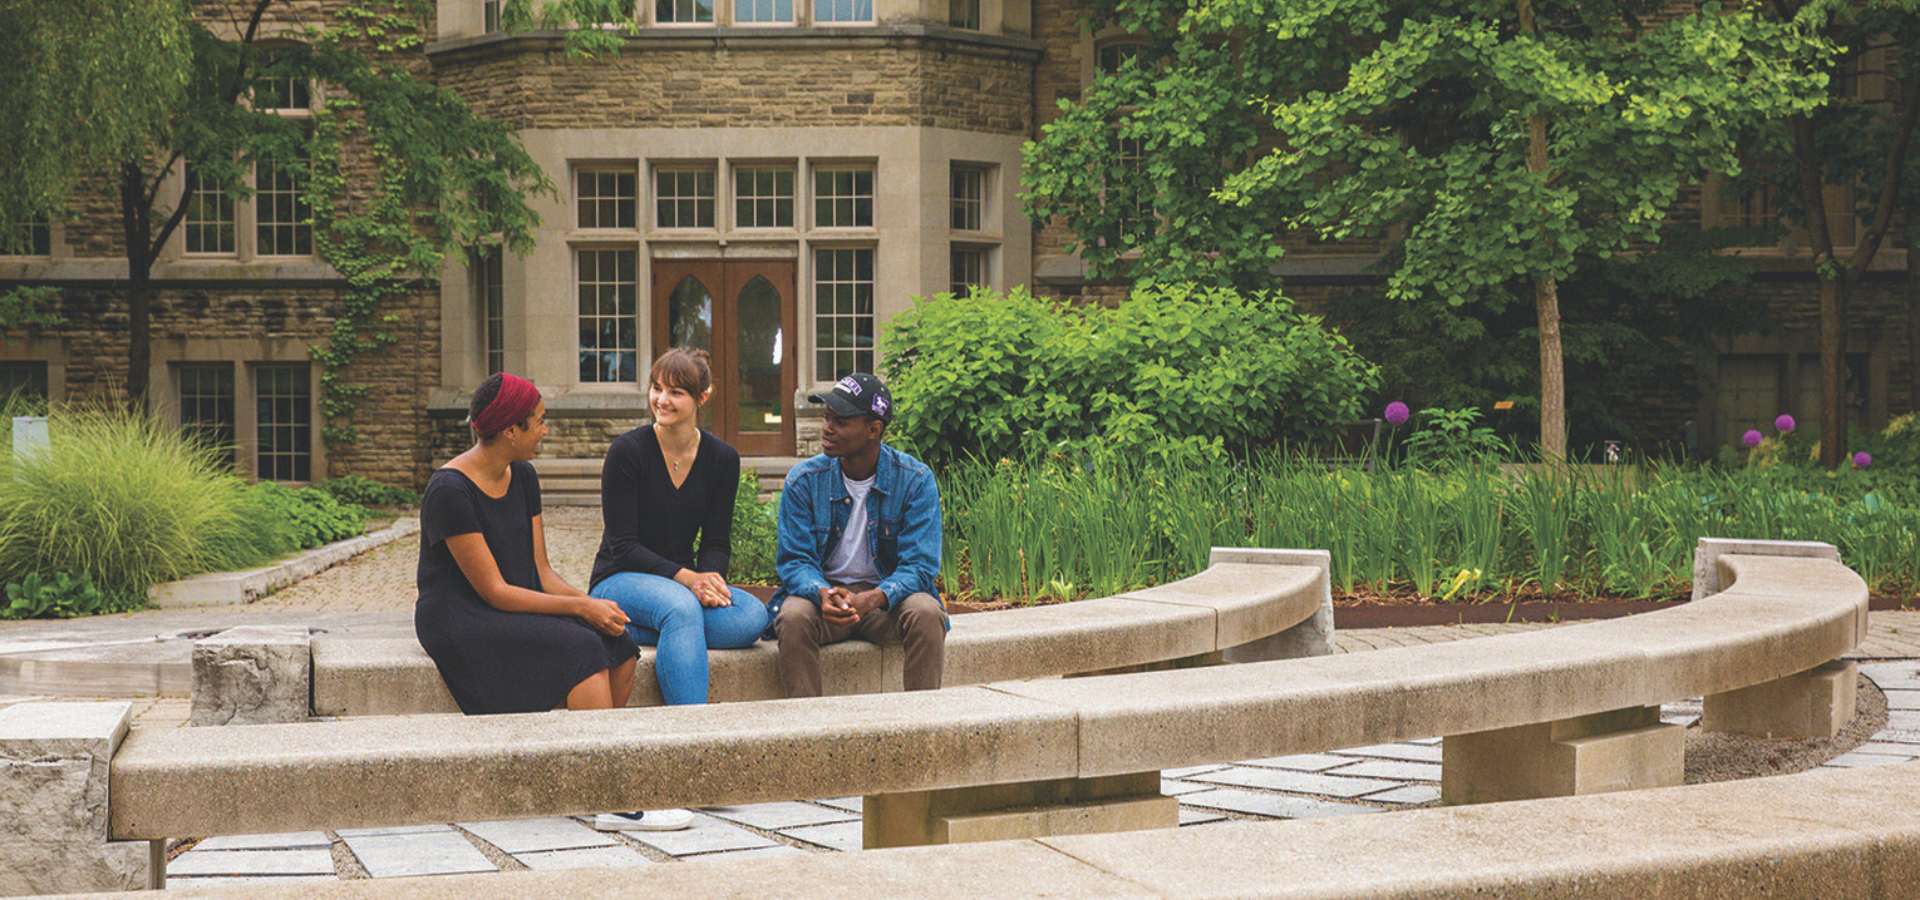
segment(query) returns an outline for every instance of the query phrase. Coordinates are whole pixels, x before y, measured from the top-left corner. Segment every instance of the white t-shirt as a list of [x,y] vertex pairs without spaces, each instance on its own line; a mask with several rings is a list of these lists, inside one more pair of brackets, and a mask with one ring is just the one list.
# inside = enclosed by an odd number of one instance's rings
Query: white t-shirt
[[876,475],[861,481],[851,480],[842,475],[843,484],[851,498],[851,509],[841,539],[826,559],[823,574],[831,584],[871,583],[877,584],[881,577],[876,568],[866,540],[868,518],[866,500],[875,481]]

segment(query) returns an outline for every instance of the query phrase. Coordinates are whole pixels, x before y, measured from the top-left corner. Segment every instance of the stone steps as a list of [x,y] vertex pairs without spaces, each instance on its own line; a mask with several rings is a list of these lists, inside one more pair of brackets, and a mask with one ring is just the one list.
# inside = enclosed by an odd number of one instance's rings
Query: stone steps
[[[536,458],[533,463],[540,477],[543,503],[548,506],[598,506],[600,502],[600,477],[603,460],[598,458]],[[742,457],[742,468],[756,474],[760,483],[760,498],[765,502],[783,487],[785,473],[801,460],[796,457]]]

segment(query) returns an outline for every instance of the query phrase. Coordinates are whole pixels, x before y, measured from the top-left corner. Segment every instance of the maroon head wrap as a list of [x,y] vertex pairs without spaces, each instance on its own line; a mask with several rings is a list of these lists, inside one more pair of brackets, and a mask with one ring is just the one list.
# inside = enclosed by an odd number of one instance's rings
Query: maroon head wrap
[[471,420],[471,424],[478,437],[488,438],[525,419],[534,409],[540,400],[540,394],[532,382],[503,371],[500,388],[494,397],[480,413]]

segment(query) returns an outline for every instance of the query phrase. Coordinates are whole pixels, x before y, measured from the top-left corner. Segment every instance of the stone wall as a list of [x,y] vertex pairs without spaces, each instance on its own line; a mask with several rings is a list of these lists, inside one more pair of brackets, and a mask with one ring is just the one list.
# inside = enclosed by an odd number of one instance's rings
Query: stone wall
[[[343,302],[340,287],[238,282],[165,284],[157,290],[152,309],[152,335],[155,363],[229,361],[310,363],[304,348],[325,342]],[[371,388],[345,423],[358,431],[358,442],[325,448],[326,467],[315,478],[355,474],[396,485],[419,486],[428,470],[425,405],[428,392],[438,385],[439,321],[437,291],[419,290],[390,303],[386,310],[397,319],[386,327],[402,337],[400,344],[360,358],[346,372],[347,381]],[[65,348],[67,400],[116,400],[123,395],[128,359],[127,315],[123,293],[118,287],[81,286],[64,289],[56,311],[70,323],[56,332]],[[156,396],[173,397],[172,384],[155,384]]]
[[461,94],[480,112],[520,129],[697,128],[796,126],[922,126],[1004,134],[1027,134],[1033,126],[1030,53],[928,38],[851,38],[797,35],[774,41],[722,40],[683,32],[672,41],[634,41],[617,57],[584,62],[568,60],[540,40],[501,38],[476,48],[436,54],[436,80]]

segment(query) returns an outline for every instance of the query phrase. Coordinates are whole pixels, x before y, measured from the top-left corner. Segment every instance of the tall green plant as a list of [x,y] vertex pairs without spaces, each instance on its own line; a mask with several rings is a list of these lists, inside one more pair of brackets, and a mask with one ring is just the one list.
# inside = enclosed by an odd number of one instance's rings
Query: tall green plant
[[247,500],[245,484],[225,473],[223,463],[212,451],[187,440],[152,418],[115,409],[55,409],[50,422],[51,447],[20,461],[7,456],[0,464],[0,583],[20,583],[32,574],[87,576],[121,606],[143,604],[148,586],[206,571],[261,564],[289,548],[271,544]]

